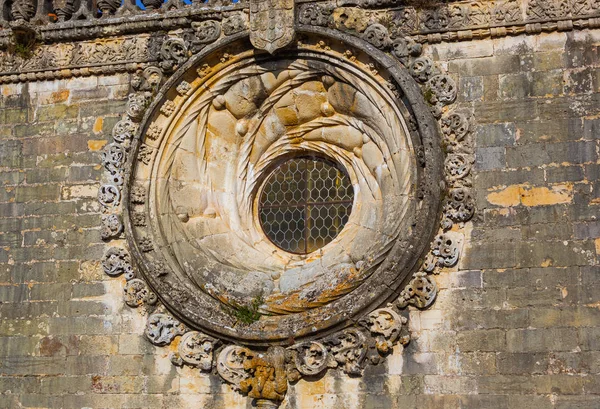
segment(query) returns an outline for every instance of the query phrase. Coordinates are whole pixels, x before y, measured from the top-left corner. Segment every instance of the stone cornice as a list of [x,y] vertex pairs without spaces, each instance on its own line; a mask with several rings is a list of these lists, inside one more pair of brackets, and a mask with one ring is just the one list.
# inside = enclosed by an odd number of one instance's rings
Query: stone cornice
[[[227,36],[248,28],[248,4],[244,1],[235,4],[216,1],[188,5],[174,0],[163,4],[159,10],[140,10],[130,2],[111,11],[105,4],[105,17],[98,16],[102,12],[92,12],[85,2],[76,12],[57,13],[63,21],[52,22],[48,10],[27,8],[29,0],[15,0],[12,6],[5,0],[2,5],[4,13],[0,23],[0,68],[0,83],[62,78],[136,71],[159,58],[157,48],[167,36],[177,36],[185,41],[197,42],[196,47],[187,47],[186,53],[192,53],[209,43],[196,38],[206,36],[201,21],[217,21],[222,27],[222,36]],[[393,0],[357,0],[313,1],[297,0],[296,5],[296,24],[328,27],[358,37],[366,38],[368,27],[375,25],[387,30],[390,42],[402,37],[421,44],[469,40],[548,32],[600,28],[600,0],[514,0],[444,3],[434,8],[417,9]],[[23,45],[15,47],[15,39],[21,33],[27,33],[32,40],[23,53]]]

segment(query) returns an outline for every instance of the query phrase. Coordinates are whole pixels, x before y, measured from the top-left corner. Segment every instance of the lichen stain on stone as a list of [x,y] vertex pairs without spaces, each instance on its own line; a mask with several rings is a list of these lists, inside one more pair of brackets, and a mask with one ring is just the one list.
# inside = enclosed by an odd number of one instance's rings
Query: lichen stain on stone
[[65,345],[64,345],[58,340],[51,336],[46,337],[42,338],[39,344],[40,356],[54,356],[61,353],[59,352],[64,348],[66,349]]
[[364,278],[360,278],[360,270],[354,268],[350,268],[345,276],[340,274],[338,281],[323,283],[322,290],[318,297],[312,298],[304,298],[301,293],[288,294],[284,295],[277,294],[269,296],[266,301],[271,312],[279,313],[300,312],[324,305],[331,301],[336,299],[343,295],[348,293],[357,287],[358,284],[362,282]]
[[488,194],[487,199],[489,203],[495,205],[503,207],[511,207],[520,205],[520,204],[528,207],[571,203],[573,199],[573,187],[569,184],[563,184],[550,187],[533,187],[526,185],[515,185],[509,186],[499,191]]
[[69,90],[64,90],[60,91],[52,92],[51,96],[52,100],[54,103],[65,102],[69,98],[70,92]]
[[[107,140],[89,140],[88,143],[88,147],[90,151],[99,151],[107,144]],[[94,132],[97,132],[95,131],[96,127],[96,123],[94,126]],[[101,124],[100,127],[101,129]]]
[[504,207],[508,207],[517,206],[520,202],[520,193],[521,187],[517,185],[513,186],[509,186],[500,191],[496,192],[490,193],[487,197],[488,202],[492,204]]
[[93,132],[96,134],[98,134],[102,132],[103,122],[103,117],[99,117],[97,118],[96,119],[93,128]]

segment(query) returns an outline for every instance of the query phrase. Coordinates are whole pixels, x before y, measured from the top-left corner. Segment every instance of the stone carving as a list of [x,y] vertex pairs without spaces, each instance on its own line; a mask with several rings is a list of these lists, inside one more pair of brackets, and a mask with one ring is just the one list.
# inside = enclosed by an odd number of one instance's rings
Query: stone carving
[[54,11],[57,16],[57,19],[59,23],[63,22],[67,20],[72,16],[75,11],[74,4],[74,0],[54,0],[53,3]]
[[203,44],[208,44],[213,42],[217,40],[221,33],[221,26],[218,21],[210,20],[200,22],[193,22],[192,27],[195,32],[195,38],[198,43]]
[[167,38],[162,44],[160,51],[160,67],[166,71],[171,71],[177,68],[178,65],[186,61],[188,57],[188,52],[184,40],[177,38]]
[[331,15],[331,7],[321,3],[310,3],[302,5],[298,19],[301,24],[313,26],[327,26]]
[[169,315],[162,313],[156,313],[149,316],[145,330],[145,335],[154,345],[163,346],[171,343],[176,336],[185,334],[185,326],[174,318]]
[[294,0],[249,0],[250,12],[250,40],[254,47],[265,50],[272,54],[279,49],[284,47],[292,42],[295,36],[294,29]]
[[140,91],[144,91],[149,92],[153,94],[157,91],[162,81],[163,77],[162,71],[157,67],[151,66],[146,68],[141,72],[136,73],[132,80],[132,86],[135,90]]
[[146,132],[146,137],[152,140],[156,140],[161,134],[162,132],[162,128],[154,123],[152,124],[151,124]]
[[368,350],[367,340],[365,334],[357,328],[349,328],[325,340],[324,343],[328,345],[334,360],[334,367],[338,366],[346,373],[350,375],[361,375],[363,366]]
[[503,2],[495,2],[491,7],[491,17],[492,23],[513,23],[521,21],[521,9],[517,1],[510,0]]
[[145,213],[137,212],[132,212],[131,215],[131,220],[133,225],[139,227],[145,227],[147,226],[146,221],[146,217]]
[[448,180],[453,181],[465,178],[469,174],[471,169],[472,163],[471,159],[467,157],[467,155],[455,153],[450,153],[446,159],[445,164],[447,175]]
[[109,185],[102,185],[99,190],[98,197],[100,203],[105,207],[115,207],[119,205],[121,197],[120,191],[116,186],[108,184]]
[[146,200],[146,193],[145,189],[141,186],[133,185],[130,192],[130,197],[131,203],[138,204],[144,204]]
[[416,59],[411,63],[410,68],[410,72],[414,78],[423,83],[428,81],[432,74],[433,70],[433,61],[428,57],[421,57]]
[[455,150],[458,144],[463,141],[469,130],[470,125],[469,120],[466,115],[459,113],[454,113],[442,118],[442,129],[446,142],[452,150]]
[[168,117],[172,115],[176,108],[176,106],[174,102],[170,100],[168,100],[162,105],[161,110],[161,112],[166,116]]
[[413,7],[407,7],[391,11],[390,33],[393,38],[410,35],[419,29],[418,13]]
[[413,39],[400,37],[394,40],[392,46],[392,54],[401,62],[406,66],[408,65],[409,57],[417,57],[421,54],[422,50],[422,45],[417,43]]
[[161,0],[142,0],[142,4],[144,5],[147,10],[156,10],[162,7],[163,1]]
[[295,367],[301,375],[310,376],[317,375],[326,370],[330,364],[331,358],[327,347],[323,344],[319,342],[310,342],[306,343],[302,343],[288,348],[294,352],[294,359]]
[[448,10],[446,6],[442,6],[424,10],[419,14],[419,20],[423,22],[424,27],[431,31],[436,30],[444,29],[448,27],[450,20]]
[[144,304],[154,305],[158,300],[157,296],[152,292],[151,292],[146,284],[143,280],[134,278],[129,280],[126,284],[124,288],[124,299],[126,304],[131,307],[138,307]]
[[139,240],[139,242],[140,250],[143,252],[149,252],[153,250],[154,248],[154,246],[151,239],[147,237],[144,237]]
[[129,94],[127,107],[126,112],[129,117],[134,120],[140,120],[142,117],[146,108],[149,103],[149,97],[144,93],[135,93]]
[[97,4],[96,2],[98,8],[101,12],[101,17],[104,18],[108,17],[112,14],[114,14],[120,5],[121,4],[119,0],[97,0]]
[[33,1],[29,0],[13,0],[10,7],[10,11],[13,19],[17,22],[24,21],[30,21],[34,17],[35,13],[35,5]]
[[[440,180],[446,176],[451,190],[444,204],[445,221],[461,223],[471,218],[475,208],[468,188],[471,159],[468,117],[460,113],[447,113],[440,122],[446,144],[456,146],[444,163],[446,175],[436,171],[443,160],[435,126],[421,127],[411,112],[418,111],[421,118],[431,116],[420,92],[439,109],[456,99],[456,84],[429,59],[419,57],[422,47],[413,39],[390,31],[386,22],[371,24],[360,35],[375,47],[365,47],[379,57],[385,49],[406,66],[422,88],[394,78],[381,63],[360,50],[351,50],[336,43],[303,38],[297,47],[274,58],[263,52],[255,55],[220,50],[193,66],[185,65],[169,82],[174,89],[159,89],[164,74],[151,66],[136,75],[125,118],[114,128],[115,142],[108,145],[102,157],[107,173],[129,178],[113,186],[120,195],[119,184],[125,186],[124,214],[134,235],[125,235],[143,273],[136,279],[128,254],[115,250],[102,261],[108,275],[126,274],[125,303],[131,306],[150,305],[142,310],[156,311],[148,319],[145,334],[154,345],[164,346],[181,336],[171,362],[210,371],[215,367],[222,378],[256,401],[256,406],[276,408],[285,396],[288,382],[336,368],[352,375],[360,375],[366,363],[376,364],[396,346],[409,341],[399,308],[429,306],[436,297],[437,286],[426,275],[437,267],[454,267],[459,257],[457,242],[452,235],[438,235],[426,264],[401,293],[398,303],[366,313],[359,304],[343,311],[328,310],[328,322],[309,321],[311,316],[319,317],[319,309],[349,294],[376,303],[375,294],[358,295],[357,282],[382,279],[399,285],[404,278],[390,279],[391,275],[411,269],[401,267],[430,246],[428,239],[437,229]],[[345,257],[323,250],[316,262],[279,254],[289,268],[283,269],[266,264],[275,262],[272,245],[252,239],[261,235],[255,223],[253,193],[280,155],[296,155],[304,152],[319,153],[342,165],[359,186],[364,201],[394,223],[384,223],[355,215],[354,226],[346,231]],[[178,44],[164,57],[167,39],[158,42],[159,58],[166,75],[187,59],[191,47],[172,38]],[[300,276],[316,277],[323,265],[328,265],[327,278],[294,284]],[[312,338],[316,330],[325,330],[335,322],[343,329],[326,337]],[[296,328],[297,343],[286,349],[280,347],[290,335],[280,328]],[[399,218],[408,202],[419,203],[419,213]],[[265,352],[242,345],[261,338],[269,348]],[[451,9],[450,19],[467,19],[467,9]],[[214,20],[205,20],[205,29],[230,29]],[[176,99],[153,103],[151,112],[145,112],[153,95]],[[381,261],[394,254],[394,269],[383,270]],[[192,332],[165,310],[182,313]],[[215,201],[211,190],[217,185],[227,199]],[[404,129],[410,129],[419,144],[408,144]],[[135,140],[138,128],[145,129],[146,144]],[[166,232],[190,238],[186,241],[161,236]],[[251,312],[254,319],[245,322],[236,317]],[[273,330],[265,330],[266,314]],[[301,10],[307,12],[313,4],[303,4]],[[228,62],[224,71],[217,61]],[[300,13],[299,20],[314,17]],[[400,246],[393,237],[404,237]],[[220,233],[201,236],[206,231]],[[352,243],[372,243],[356,247]],[[155,176],[167,182],[156,183]],[[241,345],[229,344],[235,338]],[[126,162],[126,155],[136,155]]]
[[557,18],[566,16],[569,12],[569,2],[562,0],[549,1],[529,0],[527,4],[527,20],[545,20],[551,18]]
[[104,271],[107,275],[115,277],[120,275],[124,273],[132,272],[133,269],[131,264],[131,260],[129,254],[125,249],[114,247],[108,249],[103,258],[102,262],[102,266]]
[[362,321],[362,325],[366,327],[375,338],[375,345],[378,352],[384,355],[390,353],[394,345],[400,336],[401,326],[409,321],[406,318],[402,317],[391,307],[376,310],[371,313]]
[[171,358],[174,363],[178,365],[182,365],[184,364],[199,368],[204,371],[211,371],[213,367],[214,351],[218,342],[217,340],[198,331],[191,331],[184,334],[178,344],[178,352]]
[[285,350],[281,347],[270,347],[265,354],[255,354],[248,360],[244,361],[244,370],[251,375],[239,383],[241,393],[247,393],[249,397],[256,399],[258,403],[262,401],[262,406],[266,406],[264,401],[269,401],[282,402],[287,391],[287,377],[285,367]]
[[107,215],[103,215],[102,219],[101,240],[109,240],[117,237],[121,234],[123,230],[123,226],[119,215],[115,214],[111,214]]
[[387,28],[381,24],[372,24],[364,31],[363,36],[364,39],[379,49],[383,49],[388,47],[391,42]]
[[423,309],[431,305],[434,301],[437,295],[437,287],[434,281],[430,280],[426,273],[417,273],[414,278],[402,292],[398,300],[397,304],[399,308],[404,308],[409,305],[412,305],[418,308]]
[[143,144],[139,147],[138,154],[137,156],[139,161],[147,165],[151,162],[154,150],[153,148],[147,145]]
[[452,103],[456,99],[457,93],[457,87],[455,82],[449,75],[445,74],[441,74],[433,77],[428,81],[428,86],[432,93],[432,97],[430,102],[437,104],[441,104],[446,105]]
[[447,201],[445,205],[444,213],[447,217],[456,222],[465,222],[471,219],[475,212],[475,203],[469,188],[460,187],[458,188],[450,189]]
[[250,374],[245,371],[245,363],[254,356],[254,352],[247,348],[235,345],[228,345],[219,354],[216,365],[217,372],[224,380],[230,383],[239,390],[240,388],[241,382],[249,378]]
[[247,29],[247,18],[245,17],[245,13],[235,13],[223,20],[223,31],[225,35],[232,35],[243,31]]
[[285,363],[285,350],[281,347],[271,347],[264,353],[256,353],[247,348],[236,346],[228,346],[221,351],[217,361],[217,369],[220,376],[225,380],[231,383],[243,393],[256,400],[257,407],[275,407],[284,399],[287,388],[287,377]]
[[112,131],[113,138],[116,142],[125,146],[129,146],[130,141],[132,140],[137,130],[137,125],[128,119],[124,119],[116,123]]
[[113,142],[107,145],[104,149],[102,155],[102,161],[105,168],[112,176],[122,171],[123,165],[126,159],[126,154],[125,149],[122,145]]
[[433,249],[430,257],[426,261],[424,268],[426,272],[432,272],[436,266],[445,267],[452,267],[458,262],[459,256],[459,250],[455,241],[451,237],[446,234],[442,234],[437,236],[434,242]]
[[177,87],[176,89],[179,94],[182,95],[186,95],[191,89],[191,85],[186,81],[182,81]]

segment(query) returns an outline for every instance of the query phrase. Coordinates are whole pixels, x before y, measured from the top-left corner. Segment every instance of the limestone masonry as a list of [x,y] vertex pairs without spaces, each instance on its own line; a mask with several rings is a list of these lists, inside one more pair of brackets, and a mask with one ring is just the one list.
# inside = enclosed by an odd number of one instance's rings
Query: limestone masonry
[[411,1],[407,0],[252,0],[230,1],[1,0],[0,9],[0,408],[398,409],[402,408],[599,409],[600,403],[600,0]]

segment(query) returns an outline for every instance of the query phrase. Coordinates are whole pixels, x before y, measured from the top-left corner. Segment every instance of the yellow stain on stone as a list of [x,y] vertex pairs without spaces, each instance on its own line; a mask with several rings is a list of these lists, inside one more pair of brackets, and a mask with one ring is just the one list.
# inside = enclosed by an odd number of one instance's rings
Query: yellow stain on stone
[[553,261],[552,259],[546,259],[541,263],[541,267],[548,267],[552,265]]
[[512,207],[521,204],[528,207],[559,204],[571,203],[573,198],[573,190],[572,185],[565,184],[549,187],[534,187],[526,185],[511,185],[499,191],[488,194],[487,199],[489,203],[504,207]]
[[571,203],[573,196],[573,189],[571,185],[558,185],[551,188],[542,187],[527,189],[523,189],[521,199],[524,206],[534,206],[549,205]]
[[60,91],[52,92],[51,97],[51,101],[54,103],[64,102],[68,100],[70,94],[70,90],[64,90]]
[[98,151],[102,149],[107,143],[107,140],[89,140],[88,143],[88,147],[90,151]]
[[93,128],[93,132],[97,134],[102,132],[103,122],[103,117],[98,117],[95,122]]
[[504,207],[508,207],[517,206],[520,202],[520,196],[521,186],[517,185],[509,186],[501,191],[490,193],[487,197],[488,202],[492,204]]
[[596,238],[598,239],[595,239],[595,246],[597,255],[600,255],[600,238]]

